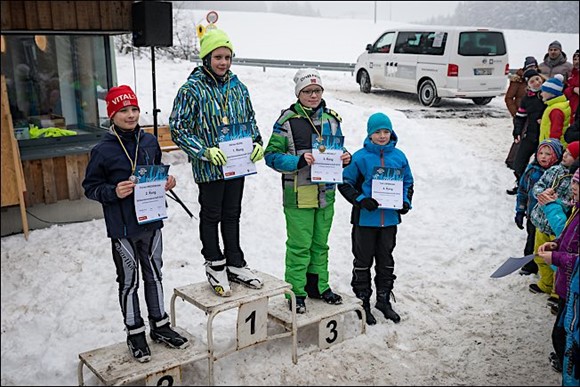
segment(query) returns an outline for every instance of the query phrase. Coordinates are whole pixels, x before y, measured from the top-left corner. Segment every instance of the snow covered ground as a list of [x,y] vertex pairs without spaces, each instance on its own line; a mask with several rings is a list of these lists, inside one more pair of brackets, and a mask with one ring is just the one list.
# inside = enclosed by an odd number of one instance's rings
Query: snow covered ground
[[[554,320],[543,296],[531,294],[526,288],[535,279],[514,274],[500,279],[490,279],[490,274],[510,256],[522,256],[526,236],[513,223],[515,198],[504,193],[513,184],[513,176],[503,163],[511,142],[511,121],[500,97],[485,106],[475,106],[471,101],[444,100],[440,108],[425,110],[414,96],[384,91],[362,94],[350,73],[322,72],[326,103],[342,116],[346,147],[353,152],[362,146],[368,115],[381,110],[391,118],[400,140],[397,146],[407,154],[415,179],[413,210],[402,219],[395,251],[397,309],[403,320],[397,325],[386,321],[377,310],[378,324],[336,346],[299,357],[298,365],[291,364],[290,339],[277,340],[235,353],[215,363],[215,382],[224,385],[561,385],[561,376],[550,369],[548,355],[551,350],[550,334]],[[20,234],[1,238],[1,385],[76,385],[78,354],[126,339],[117,299],[115,272],[103,219],[81,223],[56,226],[31,232],[28,242]],[[380,27],[354,20],[350,27],[342,20],[223,12],[217,24],[229,33],[239,57],[253,57],[354,62],[358,54],[379,32]],[[285,228],[279,174],[259,162],[257,175],[247,177],[241,224],[241,243],[251,267],[282,279],[284,275]],[[178,204],[170,200],[164,230],[164,282],[167,311],[173,288],[205,281],[197,219],[190,218]],[[296,70],[234,67],[233,71],[248,85],[261,132],[267,143],[279,111],[294,102],[292,78]],[[330,284],[336,292],[349,295],[352,263],[349,219],[350,205],[339,196],[330,241]],[[166,125],[176,91],[192,70],[192,63],[160,60],[156,61],[159,123]],[[530,54],[542,57],[550,41],[558,39],[570,54],[577,48],[578,35],[507,31],[508,43],[517,64]],[[136,87],[145,123],[152,122],[150,112],[152,108],[150,62],[146,59],[135,60],[135,74],[131,56],[117,57],[118,82]],[[197,189],[183,153],[179,151],[164,155],[178,181],[174,191],[198,218]],[[178,324],[194,335],[195,346],[206,344],[206,315],[178,300]],[[214,321],[217,345],[224,348],[235,343],[235,313],[226,312]],[[202,361],[184,369],[184,385],[206,385],[207,363]],[[85,382],[95,384],[99,381],[85,369]],[[302,345],[309,344],[309,335],[301,335]],[[191,19],[197,21],[204,14],[197,12]]]

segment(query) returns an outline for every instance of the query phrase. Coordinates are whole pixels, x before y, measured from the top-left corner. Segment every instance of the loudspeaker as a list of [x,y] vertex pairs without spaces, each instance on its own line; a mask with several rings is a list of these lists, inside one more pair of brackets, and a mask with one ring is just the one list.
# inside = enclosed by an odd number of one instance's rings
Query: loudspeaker
[[164,1],[140,1],[132,4],[133,45],[137,47],[148,46],[172,46],[173,29],[172,22],[172,3]]

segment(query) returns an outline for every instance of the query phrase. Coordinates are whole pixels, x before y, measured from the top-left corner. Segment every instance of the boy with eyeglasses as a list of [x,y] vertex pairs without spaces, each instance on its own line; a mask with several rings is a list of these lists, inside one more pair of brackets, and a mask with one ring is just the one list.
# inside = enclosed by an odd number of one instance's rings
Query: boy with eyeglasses
[[[312,151],[312,136],[342,136],[341,119],[337,113],[326,107],[326,103],[322,97],[324,90],[319,72],[314,69],[301,69],[294,75],[296,102],[282,112],[274,125],[273,132],[265,152],[265,159],[268,166],[282,174],[283,201],[287,232],[285,264],[285,280],[292,285],[292,289],[296,296],[296,313],[306,313],[305,297],[319,298],[330,304],[342,304],[342,297],[332,291],[329,285],[328,256],[328,238],[333,220],[336,184],[311,182],[311,167],[315,160]],[[351,154],[345,150],[341,157],[343,167],[350,163]]]

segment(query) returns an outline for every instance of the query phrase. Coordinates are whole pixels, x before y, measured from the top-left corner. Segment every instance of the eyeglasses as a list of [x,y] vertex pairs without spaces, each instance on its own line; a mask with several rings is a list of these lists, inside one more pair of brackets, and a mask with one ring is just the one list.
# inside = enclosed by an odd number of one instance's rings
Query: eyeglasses
[[319,88],[315,89],[307,90],[302,90],[299,92],[305,95],[309,95],[312,96],[313,94],[320,95],[322,94],[323,90],[324,89]]

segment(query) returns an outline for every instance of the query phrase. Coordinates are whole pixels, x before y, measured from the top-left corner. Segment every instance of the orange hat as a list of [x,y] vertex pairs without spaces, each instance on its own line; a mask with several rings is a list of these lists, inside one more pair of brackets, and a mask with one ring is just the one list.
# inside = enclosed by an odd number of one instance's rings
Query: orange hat
[[129,106],[135,106],[139,108],[137,97],[133,91],[129,86],[125,85],[121,85],[119,86],[110,88],[105,98],[107,109],[107,113],[109,118],[113,118],[116,113],[123,108]]

